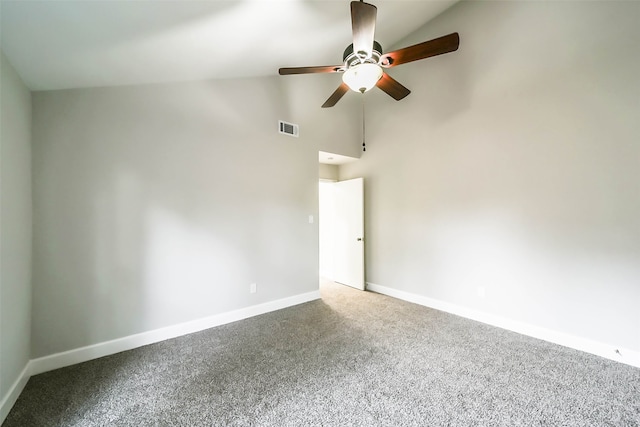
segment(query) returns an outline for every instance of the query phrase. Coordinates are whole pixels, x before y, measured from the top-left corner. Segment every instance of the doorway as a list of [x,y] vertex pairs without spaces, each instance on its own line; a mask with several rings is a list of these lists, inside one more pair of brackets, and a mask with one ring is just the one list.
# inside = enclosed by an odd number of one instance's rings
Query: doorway
[[364,243],[363,186],[364,182],[362,178],[343,181],[320,181],[319,186],[319,257],[320,275],[330,280],[362,290],[365,290],[364,269]]

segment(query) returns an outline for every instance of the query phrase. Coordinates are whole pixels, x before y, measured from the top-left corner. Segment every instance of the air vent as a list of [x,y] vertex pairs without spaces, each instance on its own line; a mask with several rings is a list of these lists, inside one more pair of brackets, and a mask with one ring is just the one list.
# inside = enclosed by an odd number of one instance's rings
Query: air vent
[[289,123],[281,120],[279,122],[279,133],[284,134],[291,136],[298,137],[299,135],[299,126],[296,124]]

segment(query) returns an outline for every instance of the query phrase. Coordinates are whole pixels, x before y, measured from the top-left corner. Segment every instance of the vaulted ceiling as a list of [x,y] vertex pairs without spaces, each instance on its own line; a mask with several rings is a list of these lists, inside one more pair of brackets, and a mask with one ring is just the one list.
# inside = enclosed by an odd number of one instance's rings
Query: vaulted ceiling
[[[349,0],[231,0],[187,1],[183,0],[127,1],[100,0],[10,1],[2,0],[0,4],[2,50],[31,90],[41,90],[230,78],[276,75],[278,67],[289,66],[341,64],[343,49],[352,42]],[[373,2],[378,8],[376,38],[387,51],[405,37],[455,3],[457,0],[404,1],[382,0]]]

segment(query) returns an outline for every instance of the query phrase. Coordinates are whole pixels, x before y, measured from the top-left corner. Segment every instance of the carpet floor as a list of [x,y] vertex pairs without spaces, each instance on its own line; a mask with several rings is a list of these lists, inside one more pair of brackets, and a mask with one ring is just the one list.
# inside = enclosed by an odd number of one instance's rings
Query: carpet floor
[[34,376],[29,381],[2,427],[73,426],[640,426],[640,369],[378,294],[363,292],[328,282],[322,284],[322,299],[140,348]]

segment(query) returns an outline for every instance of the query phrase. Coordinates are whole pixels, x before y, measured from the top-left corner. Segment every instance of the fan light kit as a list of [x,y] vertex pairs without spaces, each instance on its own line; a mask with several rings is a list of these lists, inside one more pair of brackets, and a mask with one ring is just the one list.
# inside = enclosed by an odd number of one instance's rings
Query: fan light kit
[[376,64],[368,63],[362,63],[348,68],[344,73],[342,77],[343,82],[347,84],[351,90],[363,93],[368,91],[375,86],[382,76],[383,74],[382,68]]
[[455,33],[383,54],[382,46],[374,40],[377,10],[376,6],[360,1],[351,1],[351,13],[353,40],[353,44],[348,46],[343,55],[343,65],[282,68],[278,69],[280,75],[319,73],[344,73],[342,77],[343,82],[322,106],[324,108],[331,107],[335,105],[349,89],[357,92],[364,93],[376,86],[396,100],[401,100],[410,93],[408,89],[387,74],[384,70],[398,65],[447,53],[457,50],[459,45],[459,34]]

